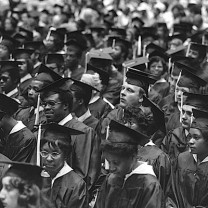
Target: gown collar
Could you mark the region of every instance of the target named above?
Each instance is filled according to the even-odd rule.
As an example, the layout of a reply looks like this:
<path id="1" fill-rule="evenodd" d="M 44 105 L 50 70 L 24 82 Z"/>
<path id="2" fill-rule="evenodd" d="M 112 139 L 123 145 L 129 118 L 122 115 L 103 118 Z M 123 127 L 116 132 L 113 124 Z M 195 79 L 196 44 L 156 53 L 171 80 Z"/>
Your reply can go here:
<path id="1" fill-rule="evenodd" d="M 23 121 L 17 121 L 17 123 L 12 129 L 9 134 L 10 135 L 19 131 L 26 127 L 22 122 Z"/>
<path id="2" fill-rule="evenodd" d="M 88 118 L 92 115 L 91 114 L 89 110 L 89 109 L 85 112 L 87 113 L 85 113 L 81 116 L 78 118 L 77 119 L 78 121 L 83 122 Z"/>
<path id="3" fill-rule="evenodd" d="M 57 124 L 64 126 L 62 125 L 64 125 L 71 120 L 72 120 L 73 117 L 72 117 L 71 113 L 69 114 L 62 120 Z"/>

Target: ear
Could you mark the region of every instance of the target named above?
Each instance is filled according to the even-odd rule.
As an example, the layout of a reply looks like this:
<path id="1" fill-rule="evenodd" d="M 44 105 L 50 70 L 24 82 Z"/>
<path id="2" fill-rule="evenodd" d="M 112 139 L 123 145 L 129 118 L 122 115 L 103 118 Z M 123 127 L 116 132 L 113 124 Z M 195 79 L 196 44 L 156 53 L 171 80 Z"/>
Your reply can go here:
<path id="1" fill-rule="evenodd" d="M 141 97 L 138 99 L 139 104 L 140 103 L 144 102 L 143 101 L 143 96 L 139 96 Z"/>
<path id="2" fill-rule="evenodd" d="M 69 105 L 65 103 L 63 106 L 64 106 L 64 110 L 67 110 L 69 106 L 67 106 Z"/>

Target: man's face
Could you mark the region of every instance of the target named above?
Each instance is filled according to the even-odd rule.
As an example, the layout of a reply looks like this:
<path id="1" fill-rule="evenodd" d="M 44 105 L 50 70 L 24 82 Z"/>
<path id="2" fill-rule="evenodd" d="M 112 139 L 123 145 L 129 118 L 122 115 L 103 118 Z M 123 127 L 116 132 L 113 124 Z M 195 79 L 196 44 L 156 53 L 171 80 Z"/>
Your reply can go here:
<path id="1" fill-rule="evenodd" d="M 3 45 L 0 45 L 0 60 L 5 60 L 3 59 L 9 58 L 9 52 L 7 47 Z"/>
<path id="2" fill-rule="evenodd" d="M 47 39 L 49 40 L 45 40 L 44 43 L 48 49 L 53 49 L 54 45 L 54 38 L 55 37 L 51 36 Z"/>
<path id="3" fill-rule="evenodd" d="M 43 101 L 44 111 L 48 122 L 54 122 L 58 123 L 60 121 L 66 116 L 66 111 L 65 113 L 66 106 L 62 103 L 61 102 L 59 98 L 59 94 L 51 94 L 53 95 L 48 95 Z"/>
<path id="4" fill-rule="evenodd" d="M 122 89 L 120 95 L 120 103 L 119 105 L 123 108 L 127 107 L 128 106 L 136 106 L 140 105 L 143 99 L 141 94 L 140 91 L 141 93 L 141 88 L 137 86 L 129 84 L 126 82 L 125 82 L 122 87 Z"/>
<path id="5" fill-rule="evenodd" d="M 6 93 L 10 92 L 13 88 L 14 88 L 15 84 L 12 80 L 8 72 L 3 72 L 0 76 L 0 85 L 3 91 Z"/>
<path id="6" fill-rule="evenodd" d="M 178 76 L 171 75 L 169 78 L 169 80 L 168 80 L 170 84 L 170 92 L 172 93 L 173 92 L 174 94 L 176 85 L 178 78 Z"/>
<path id="7" fill-rule="evenodd" d="M 189 132 L 191 134 L 191 138 L 189 142 L 189 146 L 192 154 L 207 154 L 208 147 L 208 143 L 205 141 L 201 132 L 199 129 L 191 128 Z"/>
<path id="8" fill-rule="evenodd" d="M 115 60 L 116 61 L 121 59 L 122 55 L 122 50 L 120 46 L 118 45 L 116 45 L 112 54 L 111 55 L 114 61 Z"/>
<path id="9" fill-rule="evenodd" d="M 133 161 L 133 157 L 128 157 L 130 158 L 124 157 L 118 156 L 118 155 L 106 152 L 104 152 L 104 156 L 106 160 L 107 160 L 109 164 L 109 168 L 110 172 L 118 176 L 123 177 L 127 174 L 131 172 L 132 164 Z"/>
<path id="10" fill-rule="evenodd" d="M 182 98 L 184 102 L 184 98 L 186 97 L 182 96 L 184 92 L 189 92 L 189 88 L 185 87 L 180 87 L 176 85 L 175 93 L 176 103 L 177 101 L 178 105 L 181 105 Z"/>
<path id="11" fill-rule="evenodd" d="M 28 89 L 28 101 L 30 105 L 36 107 L 38 96 L 38 95 L 37 91 L 41 89 L 43 86 L 43 82 L 36 80 L 32 80 L 32 81 L 29 86 Z"/>
<path id="12" fill-rule="evenodd" d="M 193 116 L 192 109 L 194 109 L 194 107 L 187 105 L 183 105 L 182 110 L 182 117 L 181 119 L 182 127 L 188 130 L 189 130 L 190 127 L 193 119 Z"/>
<path id="13" fill-rule="evenodd" d="M 22 64 L 20 66 L 20 76 L 21 78 L 25 76 L 27 73 L 28 75 L 27 67 L 27 63 L 26 59 L 18 59 L 16 60 L 22 62 Z"/>
<path id="14" fill-rule="evenodd" d="M 72 46 L 68 46 L 67 51 L 66 59 L 66 63 L 67 67 L 71 68 L 71 67 L 73 68 L 77 66 L 79 62 L 79 58 L 77 54 L 78 53 L 78 49 L 76 47 Z"/>

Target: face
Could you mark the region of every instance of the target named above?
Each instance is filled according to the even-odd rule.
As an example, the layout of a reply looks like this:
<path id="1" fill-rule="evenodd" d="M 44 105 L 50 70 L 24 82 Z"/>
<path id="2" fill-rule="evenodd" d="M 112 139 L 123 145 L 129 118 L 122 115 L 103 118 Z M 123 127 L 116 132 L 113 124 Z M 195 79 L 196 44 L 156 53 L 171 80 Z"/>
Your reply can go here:
<path id="1" fill-rule="evenodd" d="M 7 47 L 3 45 L 0 45 L 0 59 L 3 60 L 7 58 L 9 58 L 9 52 Z"/>
<path id="2" fill-rule="evenodd" d="M 192 109 L 196 109 L 194 107 L 187 105 L 183 105 L 182 110 L 182 116 L 181 121 L 182 125 L 184 128 L 189 130 L 190 127 L 193 119 L 193 116 Z"/>
<path id="3" fill-rule="evenodd" d="M 0 76 L 0 85 L 3 91 L 7 93 L 13 89 L 15 84 L 15 82 L 14 84 L 8 72 L 3 72 Z"/>
<path id="4" fill-rule="evenodd" d="M 59 148 L 55 148 L 53 147 L 48 143 L 47 143 L 43 145 L 41 149 L 41 152 L 45 152 L 46 153 L 47 157 L 43 157 L 41 156 L 44 169 L 52 176 L 52 175 L 56 175 L 64 165 L 64 160 L 65 162 L 64 156 L 62 152 Z M 55 136 L 50 133 L 48 133 L 45 137 L 45 138 L 50 137 L 50 138 Z M 50 154 L 47 155 L 47 153 L 48 153 Z"/>
<path id="5" fill-rule="evenodd" d="M 72 91 L 73 99 L 73 105 L 72 112 L 76 113 L 79 109 L 80 108 L 81 100 L 76 98 L 75 93 L 76 92 Z"/>
<path id="6" fill-rule="evenodd" d="M 198 58 L 199 54 L 198 51 L 197 51 L 190 49 L 189 52 L 188 57 L 194 58 L 194 59 Z"/>
<path id="7" fill-rule="evenodd" d="M 72 68 L 78 65 L 79 61 L 79 57 L 77 56 L 78 48 L 77 50 L 74 46 L 70 46 L 67 48 L 66 63 L 67 67 L 70 67 L 68 68 L 72 67 Z"/>
<path id="8" fill-rule="evenodd" d="M 143 100 L 141 93 L 140 94 L 141 88 L 139 87 L 134 85 L 128 84 L 126 81 L 122 87 L 122 89 L 120 95 L 120 103 L 119 105 L 123 108 L 127 107 L 128 106 L 136 106 L 141 105 L 141 103 Z"/>
<path id="9" fill-rule="evenodd" d="M 4 27 L 5 31 L 10 31 L 14 29 L 13 27 L 10 19 L 6 19 L 5 22 L 5 29 Z"/>
<path id="10" fill-rule="evenodd" d="M 189 142 L 189 146 L 192 154 L 206 154 L 207 152 L 208 147 L 208 143 L 204 140 L 203 136 L 200 130 L 198 129 L 191 128 L 189 132 L 190 132 L 191 136 L 191 138 Z"/>
<path id="11" fill-rule="evenodd" d="M 21 207 L 18 204 L 18 200 L 20 193 L 19 195 L 19 191 L 10 184 L 10 180 L 13 178 L 11 176 L 7 176 L 2 179 L 2 186 L 3 186 L 0 193 L 0 199 L 2 202 L 4 207 L 7 208 L 16 208 Z"/>
<path id="12" fill-rule="evenodd" d="M 48 49 L 52 49 L 54 46 L 54 37 L 52 36 L 50 36 L 49 39 L 44 41 L 44 43 Z"/>
<path id="13" fill-rule="evenodd" d="M 174 50 L 178 47 L 182 45 L 184 43 L 179 39 L 173 39 L 170 43 L 170 47 L 169 45 L 170 50 Z"/>
<path id="14" fill-rule="evenodd" d="M 175 93 L 176 103 L 177 101 L 178 105 L 181 105 L 182 98 L 182 94 L 185 92 L 189 92 L 189 88 L 176 86 Z M 184 100 L 184 95 L 183 98 Z"/>
<path id="15" fill-rule="evenodd" d="M 163 72 L 163 66 L 161 61 L 157 62 L 153 62 L 150 66 L 150 73 L 159 78 L 160 78 Z"/>
<path id="16" fill-rule="evenodd" d="M 28 101 L 31 106 L 35 106 L 36 107 L 38 96 L 38 95 L 37 91 L 41 89 L 43 86 L 43 82 L 36 80 L 32 80 L 32 81 L 29 86 L 28 89 Z"/>
<path id="17" fill-rule="evenodd" d="M 66 113 L 65 111 L 67 107 L 66 105 L 62 104 L 59 98 L 59 95 L 57 94 L 53 94 L 51 95 L 50 95 L 43 100 L 45 104 L 44 107 L 44 111 L 48 122 L 57 122 L 57 123 L 63 119 L 66 115 Z"/>
<path id="18" fill-rule="evenodd" d="M 20 76 L 23 77 L 27 74 L 28 74 L 27 67 L 27 63 L 26 59 L 18 59 L 16 60 L 22 62 L 22 64 L 20 66 Z"/>
<path id="19" fill-rule="evenodd" d="M 168 80 L 170 84 L 170 91 L 171 93 L 175 91 L 176 83 L 178 79 L 178 76 L 173 76 L 172 74 L 169 78 L 169 80 Z"/>
<path id="20" fill-rule="evenodd" d="M 120 46 L 116 45 L 112 54 L 111 55 L 114 61 L 115 60 L 119 60 L 122 56 L 122 50 Z"/>
<path id="21" fill-rule="evenodd" d="M 132 168 L 133 161 L 134 161 L 133 157 L 128 158 L 119 156 L 118 155 L 106 152 L 104 152 L 104 156 L 106 160 L 107 160 L 109 164 L 109 168 L 110 172 L 118 176 L 123 177 L 127 174 L 131 172 Z"/>

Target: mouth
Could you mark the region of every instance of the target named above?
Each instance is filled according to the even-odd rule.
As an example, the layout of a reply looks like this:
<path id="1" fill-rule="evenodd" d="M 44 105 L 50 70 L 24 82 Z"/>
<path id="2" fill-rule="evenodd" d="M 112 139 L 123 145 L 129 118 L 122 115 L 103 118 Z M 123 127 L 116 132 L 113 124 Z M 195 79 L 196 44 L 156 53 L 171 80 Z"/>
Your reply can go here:
<path id="1" fill-rule="evenodd" d="M 120 98 L 120 102 L 125 102 L 125 99 L 124 98 Z"/>

